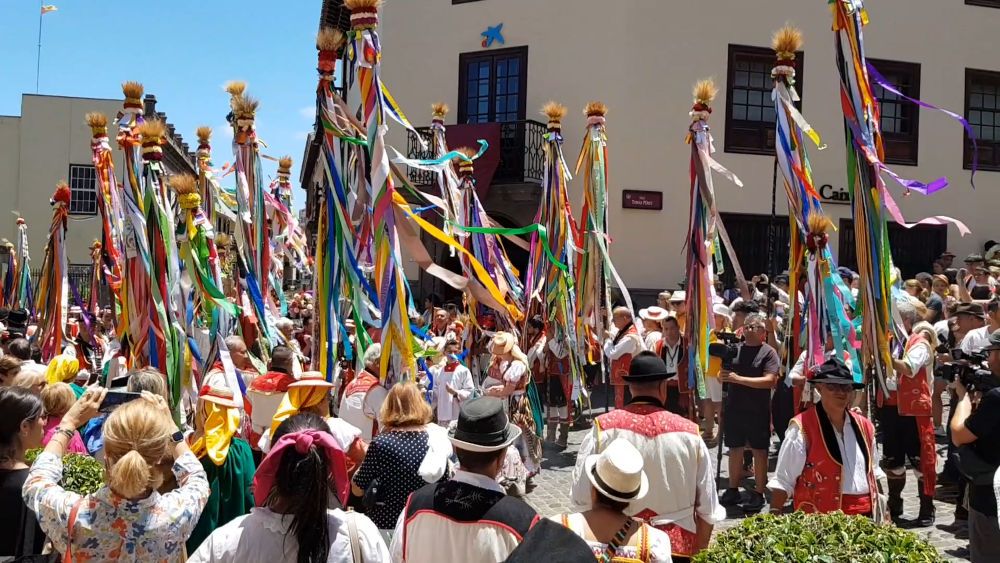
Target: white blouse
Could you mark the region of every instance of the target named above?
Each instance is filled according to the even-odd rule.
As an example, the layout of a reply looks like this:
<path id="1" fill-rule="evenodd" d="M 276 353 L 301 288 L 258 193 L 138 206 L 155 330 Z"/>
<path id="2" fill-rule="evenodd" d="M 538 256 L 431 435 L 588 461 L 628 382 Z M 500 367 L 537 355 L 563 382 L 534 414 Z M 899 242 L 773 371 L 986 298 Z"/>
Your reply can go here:
<path id="1" fill-rule="evenodd" d="M 296 563 L 298 552 L 297 538 L 290 531 L 292 516 L 278 514 L 266 508 L 254 508 L 250 514 L 235 519 L 215 530 L 189 558 L 190 563 L 265 561 L 272 563 Z M 346 514 L 341 508 L 327 511 L 327 525 L 329 530 L 330 546 L 327 558 L 327 563 L 353 563 L 354 559 Z M 388 549 L 379 531 L 370 519 L 360 513 L 350 513 L 355 520 L 358 534 L 358 544 L 362 553 L 359 559 L 367 563 L 389 563 L 391 559 Z"/>

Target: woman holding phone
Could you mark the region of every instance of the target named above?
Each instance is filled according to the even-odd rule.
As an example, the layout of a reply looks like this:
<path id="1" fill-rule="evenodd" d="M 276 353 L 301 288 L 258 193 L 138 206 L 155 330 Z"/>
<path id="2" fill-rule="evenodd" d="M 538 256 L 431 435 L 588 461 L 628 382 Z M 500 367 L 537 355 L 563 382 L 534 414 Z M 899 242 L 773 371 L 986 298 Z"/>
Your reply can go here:
<path id="1" fill-rule="evenodd" d="M 67 412 L 54 435 L 29 471 L 23 490 L 24 501 L 37 515 L 42 528 L 57 550 L 70 558 L 98 561 L 126 558 L 130 560 L 178 561 L 183 558 L 184 541 L 191 533 L 207 501 L 210 491 L 204 470 L 187 445 L 172 419 L 168 405 L 163 397 L 143 392 L 141 399 L 120 406 L 111 413 L 104 426 L 104 450 L 107 485 L 91 495 L 83 496 L 67 491 L 59 484 L 63 473 L 62 459 L 69 439 L 77 428 L 96 416 L 107 392 L 100 387 L 91 387 Z M 156 490 L 164 478 L 156 468 L 161 460 L 174 459 L 173 470 L 180 487 L 161 496 Z"/>

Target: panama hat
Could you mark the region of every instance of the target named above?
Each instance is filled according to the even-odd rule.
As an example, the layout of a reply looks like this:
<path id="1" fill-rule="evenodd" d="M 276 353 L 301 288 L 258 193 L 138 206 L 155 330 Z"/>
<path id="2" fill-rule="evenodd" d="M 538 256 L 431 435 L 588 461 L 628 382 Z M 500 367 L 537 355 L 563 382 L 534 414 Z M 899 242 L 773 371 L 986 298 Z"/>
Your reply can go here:
<path id="1" fill-rule="evenodd" d="M 670 313 L 666 310 L 657 306 L 654 306 L 642 309 L 638 312 L 641 319 L 658 322 L 664 320 Z"/>
<path id="2" fill-rule="evenodd" d="M 588 456 L 585 461 L 585 473 L 593 486 L 606 497 L 621 502 L 630 502 L 643 498 L 649 490 L 649 480 L 643 469 L 643 459 L 641 453 L 630 443 L 620 438 L 612 441 L 602 453 Z"/>
<path id="3" fill-rule="evenodd" d="M 513 443 L 521 434 L 520 428 L 510 423 L 501 400 L 494 397 L 480 397 L 465 402 L 461 405 L 457 424 L 449 430 L 449 438 L 455 448 L 472 452 L 492 452 L 504 449 Z"/>
<path id="4" fill-rule="evenodd" d="M 301 387 L 323 387 L 330 388 L 334 387 L 334 384 L 326 380 L 322 373 L 315 371 L 307 371 L 301 373 L 298 379 L 294 383 L 289 384 L 288 388 Z"/>
<path id="5" fill-rule="evenodd" d="M 239 408 L 239 405 L 236 401 L 232 390 L 227 388 L 203 386 L 199 394 L 199 398 L 205 401 L 214 403 L 224 407 L 235 408 Z"/>

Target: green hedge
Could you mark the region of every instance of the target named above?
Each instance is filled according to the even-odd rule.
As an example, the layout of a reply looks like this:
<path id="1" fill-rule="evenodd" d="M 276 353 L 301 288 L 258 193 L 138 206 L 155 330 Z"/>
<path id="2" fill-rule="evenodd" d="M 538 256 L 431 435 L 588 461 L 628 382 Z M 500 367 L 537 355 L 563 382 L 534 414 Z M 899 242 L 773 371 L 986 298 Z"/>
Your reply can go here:
<path id="1" fill-rule="evenodd" d="M 912 532 L 890 525 L 878 525 L 866 517 L 845 515 L 840 512 L 829 514 L 810 514 L 796 512 L 781 516 L 762 514 L 745 519 L 738 525 L 717 535 L 709 548 L 695 556 L 693 560 L 698 563 L 785 563 L 794 562 L 827 563 L 934 563 L 945 561 L 935 548 Z"/>
<path id="2" fill-rule="evenodd" d="M 82 495 L 92 494 L 104 486 L 104 467 L 100 462 L 88 456 L 70 453 L 63 456 L 63 477 L 60 483 L 65 489 Z M 42 449 L 34 449 L 26 452 L 26 461 L 32 465 Z"/>

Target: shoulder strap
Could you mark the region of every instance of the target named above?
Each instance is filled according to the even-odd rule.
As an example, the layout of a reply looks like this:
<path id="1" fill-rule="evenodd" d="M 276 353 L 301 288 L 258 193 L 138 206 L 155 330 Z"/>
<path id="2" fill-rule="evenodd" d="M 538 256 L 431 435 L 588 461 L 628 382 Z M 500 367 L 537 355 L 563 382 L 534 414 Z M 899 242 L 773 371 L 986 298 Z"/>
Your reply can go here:
<path id="1" fill-rule="evenodd" d="M 350 543 L 352 551 L 352 558 L 354 563 L 363 563 L 363 557 L 361 551 L 356 519 L 356 513 L 350 508 L 346 513 Z"/>
<path id="2" fill-rule="evenodd" d="M 68 521 L 66 549 L 63 555 L 63 563 L 72 563 L 73 560 L 72 555 L 73 530 L 76 522 L 79 510 L 86 497 L 81 497 L 72 507 Z"/>
<path id="3" fill-rule="evenodd" d="M 606 546 L 605 552 L 601 560 L 606 563 L 612 561 L 616 554 L 618 549 L 629 536 L 636 523 L 636 522 L 633 518 L 629 517 L 622 527 L 612 538 Z"/>
<path id="4" fill-rule="evenodd" d="M 33 518 L 34 512 L 30 510 L 26 504 L 22 505 L 20 522 L 22 527 L 21 541 L 20 545 L 16 546 L 14 555 L 18 558 L 30 555 L 34 555 L 35 534 L 37 525 L 35 519 Z"/>

